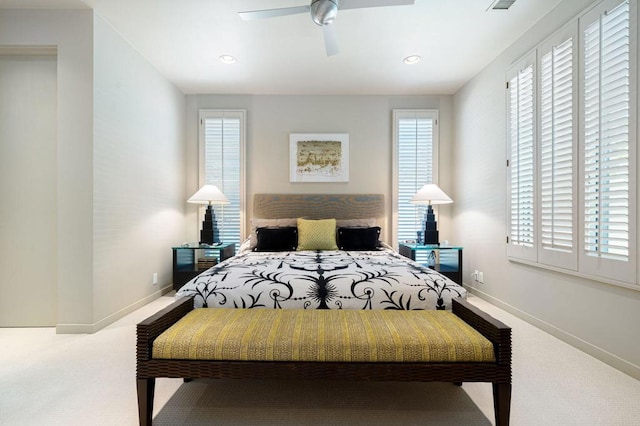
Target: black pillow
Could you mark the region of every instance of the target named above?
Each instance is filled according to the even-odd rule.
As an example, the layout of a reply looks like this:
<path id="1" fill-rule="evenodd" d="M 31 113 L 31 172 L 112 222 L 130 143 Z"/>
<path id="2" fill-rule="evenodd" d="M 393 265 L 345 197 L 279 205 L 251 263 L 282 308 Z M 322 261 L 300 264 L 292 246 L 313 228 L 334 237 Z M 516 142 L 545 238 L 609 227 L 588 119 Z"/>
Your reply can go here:
<path id="1" fill-rule="evenodd" d="M 254 250 L 258 252 L 263 251 L 295 251 L 297 246 L 297 227 L 286 227 L 272 228 L 262 227 L 256 229 L 257 244 Z"/>
<path id="2" fill-rule="evenodd" d="M 338 247 L 342 250 L 349 250 L 353 251 L 364 250 L 377 250 L 381 228 L 379 227 L 372 227 L 368 228 L 338 228 Z"/>

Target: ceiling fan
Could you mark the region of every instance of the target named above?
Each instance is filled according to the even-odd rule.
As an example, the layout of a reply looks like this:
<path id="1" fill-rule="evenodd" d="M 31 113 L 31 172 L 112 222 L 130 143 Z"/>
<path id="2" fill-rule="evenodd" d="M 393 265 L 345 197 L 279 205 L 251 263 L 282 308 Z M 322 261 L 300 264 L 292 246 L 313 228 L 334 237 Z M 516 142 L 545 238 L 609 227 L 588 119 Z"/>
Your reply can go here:
<path id="1" fill-rule="evenodd" d="M 239 12 L 240 17 L 245 20 L 251 20 L 306 13 L 310 13 L 312 19 L 317 25 L 322 27 L 326 51 L 328 56 L 336 55 L 339 51 L 337 41 L 331 24 L 333 23 L 339 10 L 388 6 L 413 5 L 415 0 L 312 0 L 310 5 L 253 11 Z"/>

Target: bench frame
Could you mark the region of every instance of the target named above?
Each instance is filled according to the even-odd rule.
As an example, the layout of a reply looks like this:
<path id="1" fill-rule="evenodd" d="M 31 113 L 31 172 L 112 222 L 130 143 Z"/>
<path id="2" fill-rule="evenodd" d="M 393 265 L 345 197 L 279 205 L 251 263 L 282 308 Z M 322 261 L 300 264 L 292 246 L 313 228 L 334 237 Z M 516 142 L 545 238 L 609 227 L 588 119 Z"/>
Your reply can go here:
<path id="1" fill-rule="evenodd" d="M 305 379 L 434 382 L 449 382 L 459 384 L 463 382 L 491 382 L 493 387 L 495 421 L 497 426 L 509 425 L 511 394 L 511 328 L 463 300 L 453 299 L 453 312 L 492 342 L 495 348 L 495 363 L 479 362 L 420 363 L 416 362 L 341 362 L 233 361 L 152 359 L 152 347 L 154 339 L 194 308 L 193 297 L 180 299 L 137 325 L 137 388 L 140 425 L 152 425 L 155 379 L 159 377 L 192 379 L 201 378 L 234 379 L 270 379 L 286 377 Z"/>

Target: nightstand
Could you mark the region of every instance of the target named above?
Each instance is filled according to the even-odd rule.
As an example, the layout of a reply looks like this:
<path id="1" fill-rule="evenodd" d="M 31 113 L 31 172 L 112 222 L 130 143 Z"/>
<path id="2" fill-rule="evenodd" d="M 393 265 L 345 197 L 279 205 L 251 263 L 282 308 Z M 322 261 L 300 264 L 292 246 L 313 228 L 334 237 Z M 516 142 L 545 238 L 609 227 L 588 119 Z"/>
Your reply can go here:
<path id="1" fill-rule="evenodd" d="M 426 245 L 411 243 L 399 243 L 399 253 L 404 256 L 424 264 L 446 276 L 458 284 L 462 285 L 463 277 L 462 269 L 463 261 L 463 247 L 457 246 Z"/>
<path id="2" fill-rule="evenodd" d="M 177 290 L 194 277 L 218 263 L 235 255 L 235 243 L 223 243 L 216 245 L 206 246 L 202 246 L 198 243 L 189 243 L 184 245 L 172 247 L 173 255 L 173 289 Z"/>

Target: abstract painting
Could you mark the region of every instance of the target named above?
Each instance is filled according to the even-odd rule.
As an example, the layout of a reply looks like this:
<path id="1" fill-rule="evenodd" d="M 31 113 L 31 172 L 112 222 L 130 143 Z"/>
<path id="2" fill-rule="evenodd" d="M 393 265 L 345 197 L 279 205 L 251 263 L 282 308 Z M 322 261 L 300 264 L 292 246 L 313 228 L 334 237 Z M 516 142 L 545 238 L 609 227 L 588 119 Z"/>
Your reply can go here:
<path id="1" fill-rule="evenodd" d="M 349 182 L 349 134 L 297 134 L 290 134 L 290 182 Z"/>

